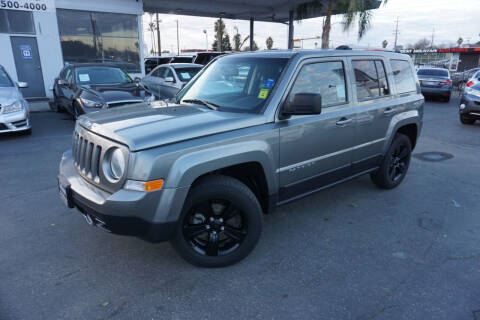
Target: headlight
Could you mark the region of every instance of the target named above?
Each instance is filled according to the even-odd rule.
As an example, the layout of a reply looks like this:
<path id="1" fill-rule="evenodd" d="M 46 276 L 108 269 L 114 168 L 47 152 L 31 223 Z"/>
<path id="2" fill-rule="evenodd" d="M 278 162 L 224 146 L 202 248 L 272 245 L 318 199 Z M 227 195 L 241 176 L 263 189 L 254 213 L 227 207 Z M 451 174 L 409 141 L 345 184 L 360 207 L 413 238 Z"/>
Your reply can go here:
<path id="1" fill-rule="evenodd" d="M 92 108 L 93 107 L 99 108 L 102 107 L 102 103 L 84 98 L 80 97 L 79 99 L 82 103 L 84 106 Z"/>
<path id="2" fill-rule="evenodd" d="M 467 88 L 469 87 L 465 88 L 465 93 L 478 97 L 480 97 L 480 91 L 478 90 L 472 89 L 474 88 Z"/>
<path id="3" fill-rule="evenodd" d="M 126 163 L 125 158 L 122 151 L 118 148 L 113 148 L 108 151 L 102 165 L 104 174 L 107 178 L 113 182 L 120 180 L 124 176 L 126 167 Z"/>
<path id="4" fill-rule="evenodd" d="M 3 114 L 16 112 L 24 110 L 24 107 L 21 101 L 19 100 L 17 100 L 17 101 L 10 105 L 9 105 L 2 107 L 2 112 L 5 113 Z"/>

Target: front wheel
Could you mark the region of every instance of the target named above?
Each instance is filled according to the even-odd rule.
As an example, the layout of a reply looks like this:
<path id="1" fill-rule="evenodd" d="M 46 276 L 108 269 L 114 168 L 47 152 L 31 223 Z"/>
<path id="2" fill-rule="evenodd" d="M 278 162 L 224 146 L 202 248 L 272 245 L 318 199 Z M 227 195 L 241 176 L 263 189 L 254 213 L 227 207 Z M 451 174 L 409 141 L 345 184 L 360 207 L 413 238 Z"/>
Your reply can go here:
<path id="1" fill-rule="evenodd" d="M 460 120 L 462 124 L 466 124 L 470 125 L 475 123 L 476 119 L 469 118 L 462 115 L 460 115 Z"/>
<path id="2" fill-rule="evenodd" d="M 212 175 L 200 181 L 192 187 L 184 205 L 181 216 L 171 243 L 178 253 L 186 260 L 195 265 L 203 267 L 224 267 L 235 263 L 246 257 L 255 247 L 259 239 L 262 229 L 263 219 L 261 207 L 256 197 L 248 187 L 238 180 L 227 176 L 217 175 Z"/>
<path id="3" fill-rule="evenodd" d="M 404 179 L 410 164 L 411 154 L 411 144 L 410 140 L 406 135 L 400 134 L 396 134 L 387 152 L 384 157 L 378 170 L 371 174 L 371 178 L 374 183 L 381 188 L 390 189 L 397 187 Z"/>

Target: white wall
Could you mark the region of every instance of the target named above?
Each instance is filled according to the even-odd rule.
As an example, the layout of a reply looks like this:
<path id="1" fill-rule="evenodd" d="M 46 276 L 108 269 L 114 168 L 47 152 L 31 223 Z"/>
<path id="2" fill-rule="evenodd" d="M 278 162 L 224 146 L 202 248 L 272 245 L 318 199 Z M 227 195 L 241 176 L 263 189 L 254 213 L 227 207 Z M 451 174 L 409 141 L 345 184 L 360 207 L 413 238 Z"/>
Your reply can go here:
<path id="1" fill-rule="evenodd" d="M 56 9 L 57 8 L 80 10 L 90 11 L 105 12 L 121 13 L 130 14 L 136 14 L 140 15 L 143 14 L 143 1 L 139 0 L 138 2 L 135 0 L 55 0 Z"/>

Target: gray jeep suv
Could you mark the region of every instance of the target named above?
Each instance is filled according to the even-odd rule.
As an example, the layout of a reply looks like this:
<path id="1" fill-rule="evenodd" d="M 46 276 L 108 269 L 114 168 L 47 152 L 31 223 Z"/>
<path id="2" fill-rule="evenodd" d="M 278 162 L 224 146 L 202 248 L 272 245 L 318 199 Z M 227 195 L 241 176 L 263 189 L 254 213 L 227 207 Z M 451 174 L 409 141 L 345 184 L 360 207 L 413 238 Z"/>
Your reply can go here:
<path id="1" fill-rule="evenodd" d="M 333 51 L 269 51 L 222 56 L 210 63 L 177 94 L 173 104 L 154 102 L 121 107 L 82 116 L 77 122 L 73 136 L 73 148 L 63 154 L 60 165 L 59 184 L 60 195 L 68 207 L 77 209 L 85 216 L 88 223 L 117 234 L 134 235 L 153 242 L 169 240 L 180 255 L 193 264 L 206 267 L 226 266 L 239 261 L 250 253 L 258 242 L 262 229 L 262 214 L 270 212 L 276 207 L 360 175 L 369 174 L 376 185 L 388 189 L 398 186 L 404 178 L 409 166 L 411 153 L 421 130 L 424 100 L 410 58 L 402 54 L 368 51 L 337 50 Z"/>

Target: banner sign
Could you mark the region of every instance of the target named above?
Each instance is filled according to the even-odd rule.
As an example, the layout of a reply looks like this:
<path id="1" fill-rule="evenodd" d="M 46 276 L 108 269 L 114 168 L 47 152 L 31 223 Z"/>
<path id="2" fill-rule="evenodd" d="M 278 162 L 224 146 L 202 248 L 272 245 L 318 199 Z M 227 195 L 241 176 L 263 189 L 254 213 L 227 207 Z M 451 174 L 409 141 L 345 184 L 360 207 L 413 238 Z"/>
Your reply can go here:
<path id="1" fill-rule="evenodd" d="M 0 9 L 17 10 L 27 11 L 50 12 L 55 12 L 55 0 L 0 0 Z"/>

